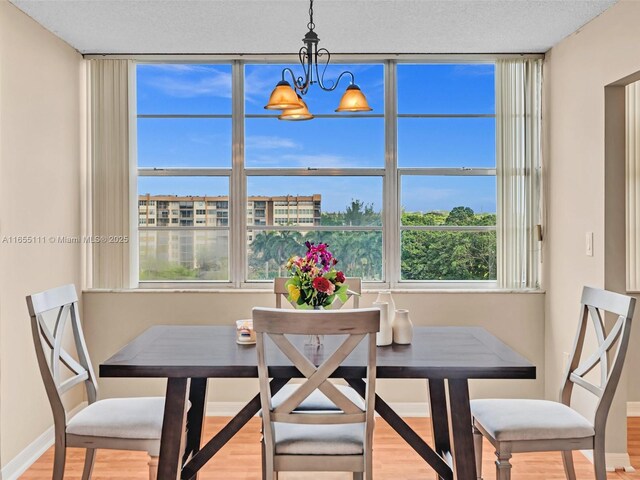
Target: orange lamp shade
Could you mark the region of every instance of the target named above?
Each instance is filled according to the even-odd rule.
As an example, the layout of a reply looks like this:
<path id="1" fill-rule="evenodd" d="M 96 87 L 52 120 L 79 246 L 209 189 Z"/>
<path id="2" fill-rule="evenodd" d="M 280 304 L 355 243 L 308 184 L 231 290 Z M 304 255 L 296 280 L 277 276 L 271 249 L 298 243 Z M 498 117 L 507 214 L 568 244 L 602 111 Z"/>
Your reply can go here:
<path id="1" fill-rule="evenodd" d="M 283 110 L 282 114 L 277 118 L 281 120 L 296 121 L 312 120 L 315 117 L 310 113 L 306 104 L 302 99 L 300 95 L 298 95 L 299 106 L 296 108 L 287 109 Z"/>
<path id="2" fill-rule="evenodd" d="M 287 81 L 280 81 L 276 86 L 272 92 L 268 104 L 263 108 L 274 110 L 282 110 L 286 109 L 299 108 L 300 104 L 295 91 Z"/>
<path id="3" fill-rule="evenodd" d="M 372 111 L 372 109 L 369 105 L 366 98 L 358 86 L 354 84 L 350 84 L 347 88 L 342 98 L 338 107 L 335 111 L 338 112 L 353 112 Z"/>

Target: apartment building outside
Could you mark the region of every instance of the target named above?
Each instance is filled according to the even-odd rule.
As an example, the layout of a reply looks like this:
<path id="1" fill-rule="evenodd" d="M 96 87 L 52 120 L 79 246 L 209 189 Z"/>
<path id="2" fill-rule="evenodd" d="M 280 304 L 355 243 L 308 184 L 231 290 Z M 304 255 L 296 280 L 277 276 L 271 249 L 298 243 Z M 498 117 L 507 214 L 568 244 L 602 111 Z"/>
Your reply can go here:
<path id="1" fill-rule="evenodd" d="M 223 227 L 228 226 L 229 213 L 229 196 L 174 196 L 145 194 L 139 196 L 138 206 L 139 222 L 139 227 Z M 315 194 L 310 196 L 254 196 L 248 197 L 247 208 L 247 226 L 256 225 L 260 226 L 273 225 L 293 225 L 307 226 L 320 225 L 321 217 L 321 194 Z"/>
<path id="2" fill-rule="evenodd" d="M 138 213 L 140 260 L 142 264 L 146 262 L 176 264 L 188 269 L 206 270 L 213 272 L 226 272 L 229 252 L 229 217 L 230 213 L 228 196 L 185 196 L 144 194 L 138 196 Z M 246 212 L 247 218 L 247 226 L 316 226 L 321 224 L 321 194 L 307 196 L 248 196 Z M 247 244 L 251 244 L 255 237 L 257 231 L 247 228 Z M 222 279 L 214 276 L 208 280 Z"/>

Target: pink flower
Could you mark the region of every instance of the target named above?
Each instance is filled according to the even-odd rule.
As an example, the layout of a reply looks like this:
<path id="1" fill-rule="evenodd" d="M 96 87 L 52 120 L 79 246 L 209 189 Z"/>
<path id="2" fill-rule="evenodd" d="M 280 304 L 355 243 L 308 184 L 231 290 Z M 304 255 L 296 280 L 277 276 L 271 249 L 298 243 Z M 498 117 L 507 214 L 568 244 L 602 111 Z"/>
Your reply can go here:
<path id="1" fill-rule="evenodd" d="M 333 294 L 335 290 L 335 286 L 327 279 L 323 277 L 317 277 L 312 281 L 313 288 L 317 290 L 318 292 L 325 293 L 329 295 Z"/>

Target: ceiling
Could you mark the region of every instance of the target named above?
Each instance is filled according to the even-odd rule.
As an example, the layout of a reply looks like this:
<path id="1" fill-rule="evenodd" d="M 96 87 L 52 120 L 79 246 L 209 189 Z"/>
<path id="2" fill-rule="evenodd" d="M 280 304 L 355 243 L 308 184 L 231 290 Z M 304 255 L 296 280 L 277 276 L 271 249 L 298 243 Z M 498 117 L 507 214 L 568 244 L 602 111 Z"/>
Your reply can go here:
<path id="1" fill-rule="evenodd" d="M 335 53 L 525 53 L 544 52 L 614 4 L 618 0 L 318 0 L 314 3 L 316 30 L 322 40 L 320 45 Z M 38 22 L 82 53 L 148 54 L 283 53 L 297 53 L 308 19 L 308 2 L 304 0 L 9 0 Z"/>

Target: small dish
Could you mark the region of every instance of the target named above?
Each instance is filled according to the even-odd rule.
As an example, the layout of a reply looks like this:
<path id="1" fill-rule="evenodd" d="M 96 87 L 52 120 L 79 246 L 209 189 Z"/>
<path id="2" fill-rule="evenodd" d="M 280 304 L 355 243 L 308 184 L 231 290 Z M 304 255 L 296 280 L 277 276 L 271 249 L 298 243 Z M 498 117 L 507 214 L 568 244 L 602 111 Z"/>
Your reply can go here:
<path id="1" fill-rule="evenodd" d="M 256 343 L 256 336 L 255 332 L 253 328 L 253 323 L 252 319 L 245 319 L 236 321 L 236 343 L 244 345 L 250 345 Z"/>

